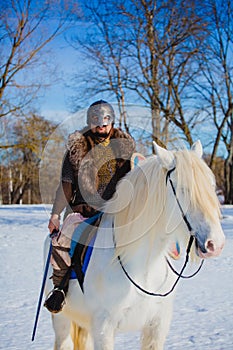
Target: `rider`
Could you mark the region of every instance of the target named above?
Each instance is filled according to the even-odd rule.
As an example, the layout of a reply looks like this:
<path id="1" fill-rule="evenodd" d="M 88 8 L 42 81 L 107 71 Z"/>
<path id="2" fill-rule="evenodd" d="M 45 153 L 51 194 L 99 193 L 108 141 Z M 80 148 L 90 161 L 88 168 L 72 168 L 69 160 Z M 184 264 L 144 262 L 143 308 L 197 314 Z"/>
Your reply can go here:
<path id="1" fill-rule="evenodd" d="M 117 182 L 130 170 L 131 166 L 130 159 L 135 150 L 135 143 L 131 136 L 120 129 L 114 127 L 115 119 L 115 114 L 112 106 L 105 101 L 99 100 L 90 105 L 87 111 L 87 126 L 80 131 L 76 131 L 69 136 L 66 153 L 63 162 L 60 185 L 57 190 L 48 226 L 50 233 L 59 230 L 60 224 L 60 216 L 64 208 L 66 208 L 64 216 L 63 228 L 66 222 L 70 220 L 72 229 L 74 229 L 73 223 L 77 224 L 99 212 L 105 201 L 111 198 L 115 191 Z M 50 293 L 46 299 L 45 304 L 49 311 L 56 313 L 62 310 L 68 286 L 69 280 L 67 280 L 65 286 L 60 287 L 61 282 L 69 269 L 71 263 L 69 254 L 72 232 L 70 236 L 62 229 L 58 236 L 52 239 L 52 257 L 51 261 L 53 268 L 53 277 L 54 288 Z"/>

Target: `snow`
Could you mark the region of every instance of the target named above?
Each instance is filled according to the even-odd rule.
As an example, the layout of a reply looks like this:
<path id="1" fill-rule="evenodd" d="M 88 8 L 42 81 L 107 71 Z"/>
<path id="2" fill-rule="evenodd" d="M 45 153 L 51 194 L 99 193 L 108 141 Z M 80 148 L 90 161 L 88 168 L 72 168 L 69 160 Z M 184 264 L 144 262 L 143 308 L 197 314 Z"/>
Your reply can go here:
<path id="1" fill-rule="evenodd" d="M 0 318 L 1 336 L 0 349 L 17 350 L 33 349 L 38 350 L 52 350 L 54 337 L 49 312 L 42 306 L 35 340 L 31 343 L 31 337 L 43 272 L 43 242 L 48 233 L 47 228 L 50 206 L 38 205 L 4 206 L 0 207 L 0 235 L 1 239 L 0 254 L 1 268 L 0 273 L 1 291 L 0 295 L 1 301 Z M 205 262 L 203 267 L 197 276 L 189 280 L 182 280 L 178 285 L 171 328 L 166 343 L 165 350 L 211 350 L 225 350 L 232 349 L 233 339 L 233 281 L 232 276 L 233 262 L 232 258 L 233 238 L 233 206 L 226 206 L 222 205 L 223 218 L 222 224 L 226 237 L 226 244 L 221 257 L 211 259 Z M 138 334 L 125 334 L 117 336 L 115 350 L 136 350 L 140 348 Z"/>

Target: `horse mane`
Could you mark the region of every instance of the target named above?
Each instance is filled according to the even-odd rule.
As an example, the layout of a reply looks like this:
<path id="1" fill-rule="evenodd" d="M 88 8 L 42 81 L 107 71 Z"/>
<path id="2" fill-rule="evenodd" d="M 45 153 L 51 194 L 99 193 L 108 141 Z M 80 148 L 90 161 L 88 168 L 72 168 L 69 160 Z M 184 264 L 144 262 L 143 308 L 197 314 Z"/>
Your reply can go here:
<path id="1" fill-rule="evenodd" d="M 118 183 L 116 191 L 112 199 L 107 204 L 104 211 L 106 213 L 110 213 L 114 215 L 114 232 L 116 247 L 116 256 L 120 254 L 123 259 L 129 257 L 137 248 L 140 243 L 140 239 L 143 235 L 147 234 L 152 243 L 157 232 L 163 232 L 166 226 L 164 219 L 164 213 L 167 187 L 166 182 L 166 176 L 167 170 L 162 166 L 161 162 L 157 156 L 151 156 L 131 171 Z M 213 213 L 216 213 L 216 207 L 219 208 L 219 203 L 215 192 L 214 183 L 214 177 L 212 172 L 205 162 L 196 155 L 194 151 L 183 150 L 179 151 L 174 151 L 175 160 L 176 164 L 175 169 L 177 176 L 176 191 L 178 198 L 182 194 L 188 199 L 191 210 L 200 207 L 204 215 L 212 220 L 216 220 Z"/>
<path id="2" fill-rule="evenodd" d="M 189 198 L 191 210 L 195 210 L 198 206 L 202 212 L 206 219 L 215 222 L 219 219 L 220 215 L 220 204 L 218 198 L 216 194 L 216 187 L 215 178 L 213 173 L 204 160 L 198 157 L 194 151 L 183 150 L 175 152 L 177 175 L 177 192 L 179 197 L 179 191 L 184 191 L 185 196 Z M 219 215 L 216 218 L 216 208 Z"/>

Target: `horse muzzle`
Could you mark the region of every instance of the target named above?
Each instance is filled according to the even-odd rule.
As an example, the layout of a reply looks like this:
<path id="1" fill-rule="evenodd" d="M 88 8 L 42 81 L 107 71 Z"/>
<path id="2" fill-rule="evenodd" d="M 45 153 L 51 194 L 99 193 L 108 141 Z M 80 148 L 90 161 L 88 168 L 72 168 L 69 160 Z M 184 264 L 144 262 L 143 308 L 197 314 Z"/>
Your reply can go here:
<path id="1" fill-rule="evenodd" d="M 225 238 L 223 242 L 213 242 L 215 241 L 211 239 L 207 239 L 204 244 L 199 244 L 198 240 L 196 239 L 195 238 L 196 253 L 199 257 L 203 259 L 212 257 L 216 257 L 220 255 L 223 249 L 225 241 Z"/>

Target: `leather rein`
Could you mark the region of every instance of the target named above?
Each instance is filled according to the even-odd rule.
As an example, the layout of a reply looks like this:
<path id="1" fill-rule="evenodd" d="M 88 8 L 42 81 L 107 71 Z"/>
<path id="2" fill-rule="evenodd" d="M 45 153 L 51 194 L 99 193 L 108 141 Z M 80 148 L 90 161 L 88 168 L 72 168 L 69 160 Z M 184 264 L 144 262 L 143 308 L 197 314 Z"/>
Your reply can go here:
<path id="1" fill-rule="evenodd" d="M 165 297 L 172 293 L 174 290 L 177 284 L 181 278 L 190 278 L 196 275 L 200 270 L 203 264 L 204 260 L 202 260 L 200 265 L 196 272 L 191 275 L 187 276 L 184 276 L 183 273 L 188 263 L 190 251 L 195 237 L 195 233 L 188 219 L 183 210 L 178 198 L 176 194 L 176 191 L 170 176 L 171 174 L 175 169 L 175 167 L 174 167 L 167 172 L 166 179 L 166 186 L 167 184 L 168 180 L 170 184 L 177 203 L 182 215 L 182 217 L 185 223 L 190 234 L 190 238 L 186 249 L 186 255 L 185 260 L 180 272 L 177 272 L 173 267 L 167 258 L 166 259 L 167 263 L 169 267 L 172 271 L 174 273 L 178 276 L 176 280 L 171 288 L 168 292 L 161 294 L 163 293 L 157 293 L 149 291 L 145 289 L 133 280 L 131 276 L 128 273 L 125 267 L 124 266 L 120 256 L 117 257 L 121 267 L 123 271 L 126 276 L 134 286 L 142 292 L 150 296 Z M 112 224 L 113 231 L 113 235 L 114 236 L 114 221 Z M 114 241 L 115 246 L 116 246 L 115 237 L 114 237 L 113 237 Z"/>

